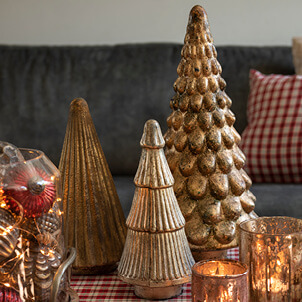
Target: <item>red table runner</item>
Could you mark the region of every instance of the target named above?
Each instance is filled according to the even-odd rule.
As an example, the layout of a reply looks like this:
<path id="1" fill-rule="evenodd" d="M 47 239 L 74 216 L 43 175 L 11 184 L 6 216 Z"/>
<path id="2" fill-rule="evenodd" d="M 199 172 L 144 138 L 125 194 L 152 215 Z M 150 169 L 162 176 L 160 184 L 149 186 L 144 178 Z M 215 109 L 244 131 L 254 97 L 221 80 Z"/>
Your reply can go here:
<path id="1" fill-rule="evenodd" d="M 116 272 L 111 274 L 99 276 L 73 276 L 71 280 L 71 285 L 73 289 L 77 292 L 81 301 L 145 301 L 149 301 L 143 299 L 137 298 L 134 294 L 133 290 L 133 286 L 130 285 L 121 281 Z M 183 293 L 179 296 L 175 298 L 168 300 L 170 301 L 174 301 L 191 302 L 191 284 L 189 283 L 183 286 Z M 228 250 L 228 258 L 236 260 L 240 259 L 239 258 L 239 252 L 238 248 Z"/>

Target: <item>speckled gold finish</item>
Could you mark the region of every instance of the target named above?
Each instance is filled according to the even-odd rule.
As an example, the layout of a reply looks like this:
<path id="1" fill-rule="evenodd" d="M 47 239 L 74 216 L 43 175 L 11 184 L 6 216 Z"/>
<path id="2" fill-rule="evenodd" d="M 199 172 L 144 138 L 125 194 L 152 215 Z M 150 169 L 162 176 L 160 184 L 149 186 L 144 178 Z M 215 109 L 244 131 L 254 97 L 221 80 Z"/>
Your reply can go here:
<path id="1" fill-rule="evenodd" d="M 181 285 L 191 280 L 191 268 L 194 262 L 184 230 L 185 220 L 179 208 L 173 189 L 174 181 L 166 160 L 163 149 L 165 143 L 158 123 L 154 120 L 148 120 L 145 125 L 144 132 L 140 144 L 142 148 L 142 152 L 138 169 L 134 181 L 136 188 L 131 209 L 126 222 L 128 230 L 124 251 L 118 267 L 119 276 L 126 282 L 134 285 L 136 296 L 148 299 L 168 299 L 181 293 Z"/>
<path id="2" fill-rule="evenodd" d="M 253 210 L 255 206 L 255 197 L 249 190 L 252 183 L 250 179 L 243 169 L 245 162 L 245 156 L 239 148 L 240 136 L 233 126 L 236 118 L 230 109 L 232 102 L 225 92 L 226 83 L 221 76 L 222 69 L 218 61 L 205 10 L 200 6 L 196 6 L 191 10 L 185 38 L 185 43 L 182 49 L 180 63 L 177 69 L 178 77 L 174 85 L 175 95 L 170 102 L 170 106 L 173 111 L 167 120 L 168 130 L 165 135 L 166 147 L 165 153 L 175 181 L 174 190 L 181 210 L 186 220 L 185 229 L 195 260 L 199 260 L 201 251 L 231 248 L 238 245 L 238 231 L 236 226 L 241 222 L 256 216 Z"/>
<path id="3" fill-rule="evenodd" d="M 111 271 L 116 268 L 116 265 L 122 255 L 126 234 L 126 228 L 124 216 L 109 168 L 100 144 L 89 110 L 87 103 L 84 99 L 74 99 L 70 106 L 70 111 L 66 134 L 59 167 L 62 176 L 65 237 L 67 246 L 75 247 L 77 251 L 77 255 L 73 267 L 73 272 L 80 274 L 97 274 Z"/>

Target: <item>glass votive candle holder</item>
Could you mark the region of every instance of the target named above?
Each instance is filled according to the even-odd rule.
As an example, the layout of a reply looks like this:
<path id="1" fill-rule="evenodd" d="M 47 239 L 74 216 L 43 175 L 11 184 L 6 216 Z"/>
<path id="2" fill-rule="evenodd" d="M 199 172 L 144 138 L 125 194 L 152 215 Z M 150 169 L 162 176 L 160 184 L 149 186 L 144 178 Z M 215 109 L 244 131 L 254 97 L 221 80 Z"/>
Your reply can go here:
<path id="1" fill-rule="evenodd" d="M 302 220 L 294 218 L 279 216 L 281 217 L 262 217 L 243 222 L 239 225 L 240 233 L 240 260 L 248 265 L 249 269 L 250 295 L 250 301 L 264 302 L 269 301 L 288 301 L 295 302 L 302 301 Z"/>
<path id="2" fill-rule="evenodd" d="M 206 260 L 196 263 L 192 268 L 192 301 L 199 302 L 199 301 L 206 302 L 227 302 L 248 302 L 248 269 L 246 265 L 237 261 L 225 259 L 226 260 Z"/>

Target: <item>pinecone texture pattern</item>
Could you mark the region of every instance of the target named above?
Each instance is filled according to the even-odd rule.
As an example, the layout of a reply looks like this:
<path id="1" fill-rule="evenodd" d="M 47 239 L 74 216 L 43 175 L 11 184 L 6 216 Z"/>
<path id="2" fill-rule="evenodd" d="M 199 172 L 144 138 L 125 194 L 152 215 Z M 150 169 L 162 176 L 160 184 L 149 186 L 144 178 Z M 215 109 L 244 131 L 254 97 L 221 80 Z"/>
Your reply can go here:
<path id="1" fill-rule="evenodd" d="M 27 278 L 27 290 L 29 294 L 29 298 L 32 298 L 36 301 L 42 302 L 46 302 L 50 300 L 50 291 L 52 283 L 54 276 L 62 261 L 62 256 L 56 249 L 52 249 L 47 245 L 42 242 L 38 244 L 34 243 L 30 243 L 29 248 L 25 254 L 25 261 L 24 265 Z M 62 290 L 65 284 L 65 280 L 63 280 L 60 286 L 60 290 Z"/>
<path id="2" fill-rule="evenodd" d="M 167 120 L 168 130 L 165 135 L 166 147 L 165 152 L 169 166 L 175 179 L 174 190 L 181 210 L 186 220 L 186 232 L 191 249 L 193 253 L 205 250 L 216 250 L 234 247 L 238 245 L 238 235 L 237 226 L 240 222 L 258 216 L 254 213 L 255 197 L 249 190 L 252 184 L 251 180 L 243 169 L 245 162 L 245 156 L 239 148 L 240 136 L 234 128 L 235 116 L 230 109 L 232 102 L 225 92 L 226 83 L 221 76 L 222 69 L 217 59 L 217 55 L 205 10 L 200 6 L 196 6 L 191 9 L 184 46 L 181 53 L 181 60 L 177 69 L 178 77 L 174 85 L 175 94 L 170 103 L 170 107 L 173 111 Z"/>

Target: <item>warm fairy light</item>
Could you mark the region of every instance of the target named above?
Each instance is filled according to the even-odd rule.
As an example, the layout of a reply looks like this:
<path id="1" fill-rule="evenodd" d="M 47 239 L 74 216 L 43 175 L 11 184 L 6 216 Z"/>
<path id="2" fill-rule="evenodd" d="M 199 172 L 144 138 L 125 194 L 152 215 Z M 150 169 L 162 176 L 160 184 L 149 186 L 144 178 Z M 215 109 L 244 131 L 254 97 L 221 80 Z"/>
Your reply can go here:
<path id="1" fill-rule="evenodd" d="M 0 232 L 0 235 L 5 236 L 11 232 L 14 228 L 13 226 L 9 226 L 5 228 L 1 228 L 2 232 Z"/>
<path id="2" fill-rule="evenodd" d="M 55 274 L 58 268 L 50 266 L 46 268 L 43 265 L 38 267 L 37 251 L 45 261 L 57 261 L 58 257 L 63 256 L 64 248 L 61 244 L 62 233 L 61 224 L 62 217 L 58 216 L 63 214 L 53 202 L 63 202 L 58 196 L 56 183 L 59 179 L 58 174 L 51 176 L 48 169 L 43 167 L 43 162 L 41 168 L 34 163 L 29 162 L 20 160 L 17 165 L 13 167 L 8 178 L 5 179 L 5 186 L 0 180 L 0 216 L 4 218 L 0 220 L 0 242 L 1 239 L 10 244 L 8 251 L 12 250 L 9 256 L 5 258 L 4 247 L 2 247 L 3 253 L 0 265 L 0 285 L 5 286 L 4 292 L 10 293 L 11 289 L 17 290 L 11 296 L 3 299 L 6 301 L 10 298 L 24 301 L 29 299 L 35 301 L 43 299 L 44 293 L 50 294 L 50 289 L 49 280 L 45 278 L 45 274 Z M 41 285 L 43 289 L 42 294 L 36 293 L 35 288 Z M 48 233 L 48 224 L 57 231 Z M 33 267 L 36 271 L 35 279 L 31 276 Z M 46 206 L 40 205 L 40 201 L 47 201 Z M 26 208 L 28 204 L 33 210 Z M 40 221 L 38 217 L 45 215 Z M 47 217 L 47 213 L 53 213 Z M 36 249 L 39 244 L 38 251 Z"/>
<path id="3" fill-rule="evenodd" d="M 46 249 L 48 250 L 44 249 L 40 249 L 40 253 L 45 256 L 53 256 L 55 251 L 51 249 Z"/>
<path id="4" fill-rule="evenodd" d="M 3 199 L 4 197 L 3 198 L 4 192 L 4 191 L 1 187 L 0 190 L 0 199 L 1 197 L 0 202 L 0 206 L 1 208 L 5 208 L 7 206 L 5 200 Z"/>

